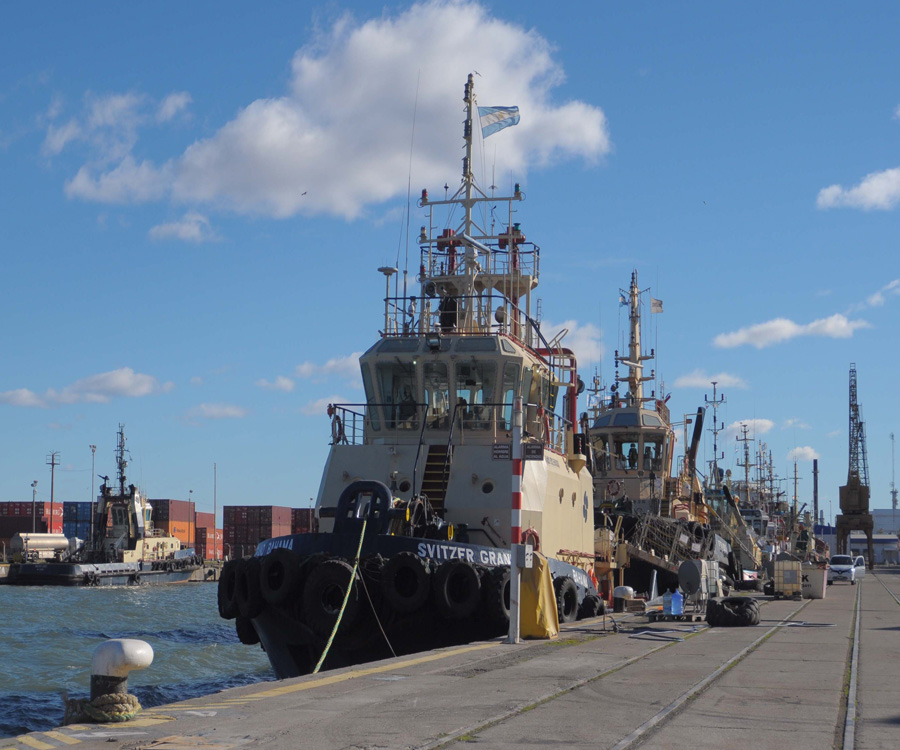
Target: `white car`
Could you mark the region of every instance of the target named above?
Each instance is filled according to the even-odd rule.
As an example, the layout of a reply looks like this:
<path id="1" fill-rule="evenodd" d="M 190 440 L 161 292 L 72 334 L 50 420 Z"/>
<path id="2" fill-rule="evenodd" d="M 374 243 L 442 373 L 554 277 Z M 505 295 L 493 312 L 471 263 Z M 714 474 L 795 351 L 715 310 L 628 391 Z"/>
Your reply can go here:
<path id="1" fill-rule="evenodd" d="M 851 583 L 852 586 L 865 575 L 865 564 L 863 556 L 837 555 L 831 556 L 830 565 L 827 575 L 827 582 L 829 586 L 836 581 L 843 581 Z"/>

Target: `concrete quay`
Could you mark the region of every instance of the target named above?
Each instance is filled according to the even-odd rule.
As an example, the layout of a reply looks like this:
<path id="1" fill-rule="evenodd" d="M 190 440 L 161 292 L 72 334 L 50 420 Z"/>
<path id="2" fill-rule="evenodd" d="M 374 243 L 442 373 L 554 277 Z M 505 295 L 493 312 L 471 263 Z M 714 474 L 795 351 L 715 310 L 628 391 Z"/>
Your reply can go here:
<path id="1" fill-rule="evenodd" d="M 0 750 L 67 747 L 172 750 L 183 748 L 366 748 L 431 749 L 474 745 L 501 750 L 524 747 L 607 748 L 782 748 L 818 750 L 825 748 L 896 748 L 900 743 L 900 599 L 900 568 L 879 568 L 856 586 L 830 585 L 825 600 L 765 601 L 759 627 L 710 629 L 702 623 L 649 623 L 643 615 L 613 615 L 620 632 L 613 632 L 613 617 L 599 618 L 566 626 L 558 641 L 511 645 L 494 640 L 278 682 L 253 685 L 147 710 L 127 724 L 70 726 L 0 741 Z"/>

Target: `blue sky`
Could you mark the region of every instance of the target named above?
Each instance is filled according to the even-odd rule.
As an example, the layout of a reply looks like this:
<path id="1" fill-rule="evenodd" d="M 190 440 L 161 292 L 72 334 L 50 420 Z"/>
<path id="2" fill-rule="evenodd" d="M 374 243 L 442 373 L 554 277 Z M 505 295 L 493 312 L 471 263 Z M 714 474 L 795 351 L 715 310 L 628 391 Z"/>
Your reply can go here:
<path id="1" fill-rule="evenodd" d="M 124 422 L 132 454 L 131 476 L 153 497 L 195 498 L 199 508 L 212 509 L 213 462 L 218 464 L 218 504 L 303 504 L 316 494 L 330 439 L 325 403 L 361 401 L 355 358 L 375 340 L 384 291 L 378 266 L 404 262 L 407 192 L 458 184 L 462 84 L 473 69 L 481 105 L 519 105 L 522 122 L 486 140 L 476 167 L 485 185 L 521 183 L 528 199 L 519 207 L 523 231 L 542 248 L 541 304 L 545 329 L 568 327 L 584 373 L 611 378 L 612 353 L 625 330 L 617 300 L 633 269 L 665 306 L 649 333 L 673 413 L 696 411 L 716 378 L 725 393 L 726 467 L 735 464 L 734 424 L 746 420 L 773 453 L 779 475 L 789 476 L 797 454 L 801 502 L 812 504 L 811 456 L 819 456 L 821 508 L 837 513 L 837 487 L 847 479 L 848 366 L 855 361 L 866 428 L 874 508 L 890 506 L 891 434 L 900 422 L 896 381 L 898 363 L 900 147 L 900 11 L 894 3 L 615 3 L 577 4 L 448 2 L 375 6 L 350 2 L 246 4 L 226 2 L 37 5 L 12 1 L 0 8 L 0 208 L 4 272 L 0 278 L 0 500 L 26 500 L 36 478 L 39 499 L 49 499 L 48 452 L 61 452 L 56 499 L 90 499 L 91 443 L 98 445 L 96 474 L 112 474 L 116 427 Z M 423 218 L 413 203 L 413 234 Z"/>

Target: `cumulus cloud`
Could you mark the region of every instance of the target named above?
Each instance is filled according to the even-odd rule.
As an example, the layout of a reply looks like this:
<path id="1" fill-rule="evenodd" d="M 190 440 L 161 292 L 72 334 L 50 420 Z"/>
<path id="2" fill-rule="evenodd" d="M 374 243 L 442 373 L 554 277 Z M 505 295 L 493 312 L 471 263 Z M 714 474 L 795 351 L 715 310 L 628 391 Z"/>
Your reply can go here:
<path id="1" fill-rule="evenodd" d="M 158 169 L 148 161 L 137 162 L 131 155 L 127 155 L 113 168 L 96 177 L 92 168 L 88 166 L 82 166 L 71 180 L 67 181 L 63 189 L 67 196 L 97 202 L 118 204 L 140 203 L 161 199 L 168 189 L 170 171 L 169 167 Z"/>
<path id="2" fill-rule="evenodd" d="M 246 409 L 235 405 L 223 403 L 202 403 L 188 410 L 187 415 L 188 419 L 205 419 L 210 420 L 242 418 L 246 417 L 248 413 Z"/>
<path id="3" fill-rule="evenodd" d="M 160 183 L 174 200 L 253 214 L 286 217 L 301 213 L 357 218 L 369 206 L 406 195 L 409 175 L 409 142 L 413 110 L 417 114 L 413 174 L 416 182 L 426 187 L 458 179 L 462 87 L 468 73 L 477 68 L 476 86 L 480 105 L 514 104 L 520 107 L 521 122 L 487 143 L 495 174 L 513 173 L 521 180 L 529 168 L 567 158 L 593 164 L 611 150 L 606 117 L 600 107 L 580 101 L 555 102 L 551 94 L 565 79 L 550 43 L 534 31 L 494 17 L 484 6 L 469 0 L 429 0 L 394 14 L 361 21 L 346 13 L 294 54 L 290 86 L 282 96 L 252 100 L 210 137 L 196 141 L 180 155 L 130 175 L 149 183 L 143 190 L 132 181 L 128 195 L 145 201 L 158 199 Z M 103 186 L 115 170 L 88 166 L 68 186 L 69 195 L 102 202 L 116 200 Z"/>
<path id="4" fill-rule="evenodd" d="M 567 320 L 557 324 L 545 321 L 541 324 L 541 328 L 549 342 L 564 329 L 568 330 L 561 343 L 561 347 L 570 349 L 575 353 L 580 371 L 584 371 L 586 365 L 598 362 L 602 359 L 604 348 L 602 342 L 602 331 L 595 325 L 590 323 L 581 324 L 574 320 Z"/>
<path id="5" fill-rule="evenodd" d="M 895 279 L 868 297 L 865 303 L 871 307 L 875 307 L 884 306 L 886 299 L 886 295 L 895 296 L 900 295 L 900 279 Z"/>
<path id="6" fill-rule="evenodd" d="M 704 370 L 696 369 L 693 371 L 679 377 L 674 382 L 674 387 L 678 388 L 687 387 L 708 388 L 714 380 L 719 387 L 726 388 L 747 388 L 746 382 L 738 376 L 724 372 L 708 375 Z"/>
<path id="7" fill-rule="evenodd" d="M 811 446 L 798 446 L 789 451 L 787 455 L 787 460 L 792 461 L 811 461 L 820 457 L 817 451 L 815 451 Z"/>
<path id="8" fill-rule="evenodd" d="M 100 374 L 89 376 L 59 390 L 49 388 L 42 394 L 38 394 L 28 389 L 18 389 L 0 393 L 0 403 L 17 406 L 36 407 L 47 407 L 64 404 L 83 403 L 105 403 L 116 397 L 141 397 L 169 391 L 175 386 L 172 382 L 160 383 L 158 379 L 147 374 L 137 373 L 127 367 Z"/>
<path id="9" fill-rule="evenodd" d="M 329 359 L 325 364 L 319 365 L 308 361 L 296 366 L 295 375 L 300 378 L 321 380 L 331 376 L 354 378 L 359 374 L 359 358 L 363 352 L 355 352 L 347 356 Z"/>
<path id="10" fill-rule="evenodd" d="M 193 100 L 191 96 L 188 92 L 176 92 L 165 97 L 157 109 L 156 118 L 158 122 L 167 122 L 186 109 Z"/>
<path id="11" fill-rule="evenodd" d="M 208 218 L 198 212 L 187 212 L 180 221 L 165 223 L 152 227 L 149 231 L 149 236 L 155 240 L 175 239 L 199 244 L 218 240 L 219 236 L 212 227 Z"/>
<path id="12" fill-rule="evenodd" d="M 294 381 L 289 378 L 282 376 L 278 376 L 271 382 L 265 379 L 257 380 L 255 384 L 259 387 L 268 390 L 286 392 L 290 392 L 294 390 L 295 385 Z"/>
<path id="13" fill-rule="evenodd" d="M 817 198 L 817 206 L 821 209 L 826 209 L 842 207 L 859 208 L 866 210 L 889 210 L 895 207 L 900 201 L 900 168 L 892 168 L 880 172 L 870 173 L 857 185 L 851 188 L 845 188 L 837 184 L 832 185 L 821 190 Z"/>
<path id="14" fill-rule="evenodd" d="M 743 434 L 742 426 L 746 425 L 748 437 L 755 438 L 768 432 L 774 428 L 775 424 L 772 420 L 766 419 L 748 419 L 734 422 L 726 427 L 726 436 L 729 438 L 741 437 Z"/>
<path id="15" fill-rule="evenodd" d="M 314 416 L 327 415 L 327 408 L 329 404 L 346 404 L 350 403 L 349 399 L 341 395 L 334 395 L 314 400 L 309 402 L 300 409 L 303 414 Z"/>
<path id="16" fill-rule="evenodd" d="M 744 345 L 752 345 L 759 349 L 778 343 L 805 336 L 816 336 L 830 338 L 850 338 L 856 330 L 870 327 L 869 323 L 863 320 L 850 320 L 842 314 L 836 314 L 826 318 L 817 320 L 807 324 L 798 324 L 786 318 L 780 318 L 743 328 L 736 331 L 717 335 L 713 340 L 713 345 L 720 348 L 732 348 Z"/>
<path id="17" fill-rule="evenodd" d="M 811 429 L 810 425 L 807 424 L 801 420 L 794 418 L 789 418 L 783 423 L 781 428 L 782 430 L 793 429 Z"/>

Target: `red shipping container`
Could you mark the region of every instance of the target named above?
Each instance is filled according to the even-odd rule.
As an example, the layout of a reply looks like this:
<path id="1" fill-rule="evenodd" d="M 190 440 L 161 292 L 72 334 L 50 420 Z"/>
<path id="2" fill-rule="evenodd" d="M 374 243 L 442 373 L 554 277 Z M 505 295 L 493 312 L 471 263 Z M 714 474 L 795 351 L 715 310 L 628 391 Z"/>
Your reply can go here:
<path id="1" fill-rule="evenodd" d="M 195 523 L 197 528 L 214 528 L 215 524 L 215 518 L 213 513 L 201 512 L 195 512 Z"/>

